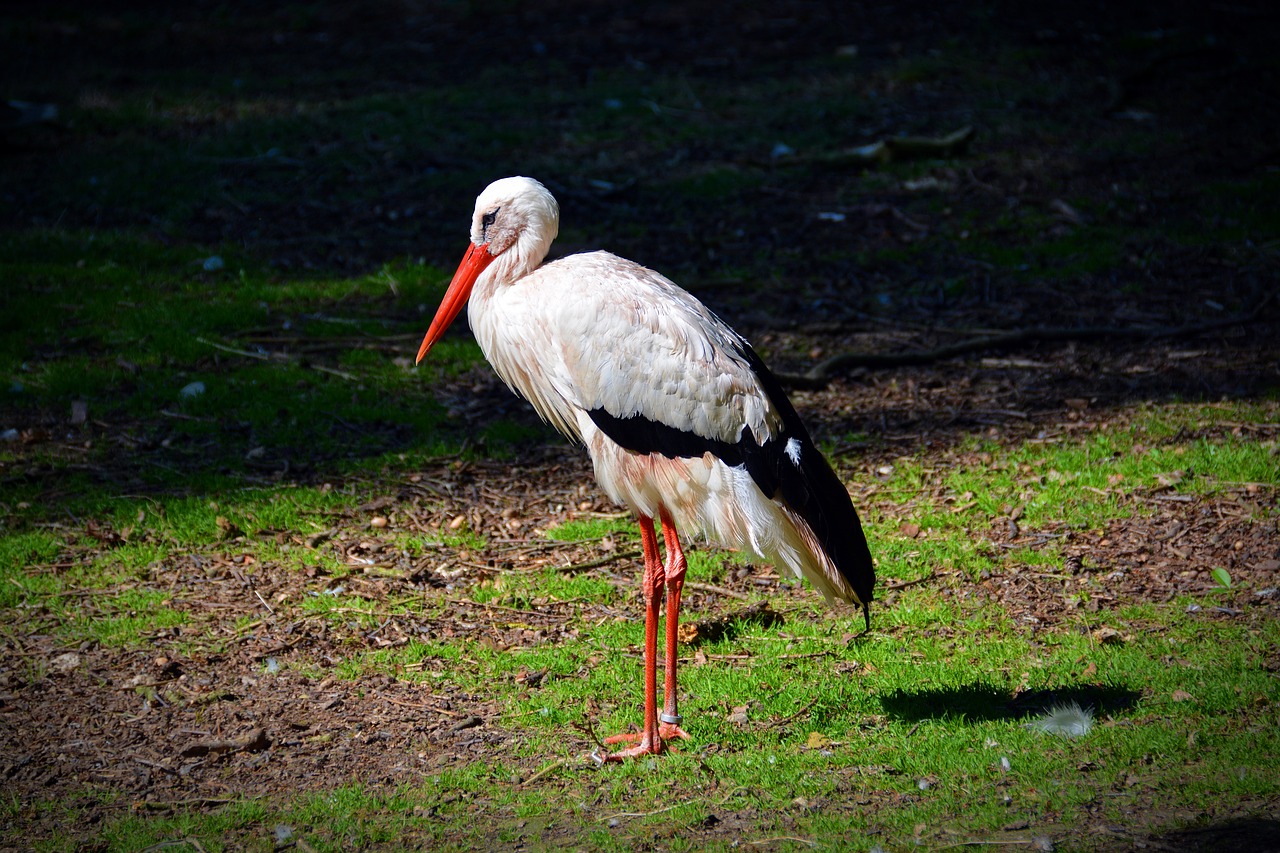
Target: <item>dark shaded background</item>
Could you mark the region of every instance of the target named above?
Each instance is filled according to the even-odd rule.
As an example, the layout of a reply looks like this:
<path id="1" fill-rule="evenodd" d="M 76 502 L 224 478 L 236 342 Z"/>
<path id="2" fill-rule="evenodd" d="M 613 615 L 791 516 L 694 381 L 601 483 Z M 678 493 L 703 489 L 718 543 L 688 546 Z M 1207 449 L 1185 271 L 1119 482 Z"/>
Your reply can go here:
<path id="1" fill-rule="evenodd" d="M 770 326 L 782 318 L 852 321 L 851 309 L 933 317 L 964 302 L 989 322 L 1108 319 L 1128 311 L 1171 321 L 1202 313 L 1201 293 L 1232 307 L 1249 305 L 1274 269 L 1274 245 L 1263 259 L 1224 258 L 1224 251 L 1274 240 L 1275 212 L 1250 217 L 1251 234 L 1207 223 L 1208 245 L 1190 248 L 1149 239 L 1165 224 L 1194 228 L 1206 185 L 1269 180 L 1280 160 L 1274 14 L 1268 4 L 1043 4 L 683 3 L 626 9 L 615 3 L 386 3 L 338 4 L 18 4 L 5 14 L 0 70 L 7 96 L 59 104 L 59 130 L 4 135 L 1 225 L 150 228 L 172 240 L 236 244 L 287 269 L 367 269 L 396 256 L 421 256 L 444 267 L 456 261 L 473 195 L 495 176 L 531 173 L 559 191 L 566 228 L 558 251 L 605 247 L 657 267 L 694 289 L 729 280 L 708 298 L 737 321 Z M 979 131 L 969 154 L 946 166 L 948 216 L 1033 253 L 1041 235 L 1009 219 L 1020 210 L 1053 211 L 1054 199 L 1094 203 L 1088 222 L 1143 233 L 1115 267 L 1068 283 L 1026 281 L 1015 262 L 974 261 L 927 195 L 867 180 L 864 170 L 770 157 L 774 143 L 787 143 L 803 158 L 899 134 L 942 134 L 969 123 Z M 273 150 L 271 130 L 292 113 L 310 116 L 315 133 L 287 140 L 270 166 L 193 155 L 203 176 L 194 192 L 167 198 L 164 174 L 100 175 L 98 185 L 65 186 L 69 164 L 132 142 L 180 151 L 225 134 L 258 142 L 241 160 Z M 620 134 L 612 135 L 598 116 L 610 80 L 620 89 Z M 111 104 L 135 111 L 139 97 L 161 115 L 112 120 Z M 814 220 L 818 211 L 850 210 L 842 229 Z M 652 127 L 636 135 L 634 113 L 654 110 Z M 352 115 L 351 101 L 384 95 L 384 110 L 364 104 Z M 1146 134 L 1140 149 L 1123 142 L 1136 125 Z M 415 101 L 429 93 L 433 106 L 415 112 Z"/>

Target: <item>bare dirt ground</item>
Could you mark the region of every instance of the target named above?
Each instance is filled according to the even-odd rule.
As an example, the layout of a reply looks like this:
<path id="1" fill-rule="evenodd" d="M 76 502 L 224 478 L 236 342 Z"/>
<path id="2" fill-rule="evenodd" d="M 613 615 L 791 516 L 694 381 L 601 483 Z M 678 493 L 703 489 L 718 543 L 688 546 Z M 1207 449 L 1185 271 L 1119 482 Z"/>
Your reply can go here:
<path id="1" fill-rule="evenodd" d="M 614 512 L 591 485 L 589 465 L 575 449 L 554 443 L 530 449 L 519 465 L 449 461 L 402 482 L 393 501 L 333 520 L 333 538 L 314 542 L 282 529 L 280 540 L 411 570 L 408 579 L 366 575 L 346 582 L 375 612 L 389 600 L 425 595 L 441 605 L 432 619 L 386 618 L 375 631 L 304 616 L 287 603 L 309 579 L 270 564 L 247 567 L 233 537 L 216 553 L 182 554 L 149 569 L 138 585 L 165 589 L 191 620 L 187 633 L 224 637 L 223 652 L 183 656 L 183 632 L 160 635 L 146 652 L 64 646 L 41 632 L 38 612 L 22 641 L 0 650 L 0 778 L 9 797 L 63 800 L 77 807 L 83 837 L 123 809 L 152 812 L 349 783 L 413 783 L 441 768 L 515 745 L 488 695 L 471 695 L 376 675 L 349 682 L 323 674 L 351 649 L 394 646 L 414 637 L 478 636 L 500 648 L 552 642 L 578 620 L 618 616 L 598 603 L 547 604 L 516 612 L 473 605 L 451 589 L 538 559 L 578 565 L 620 584 L 631 585 L 635 561 L 613 544 L 556 545 L 531 534 L 574 512 Z M 1270 246 L 1182 248 L 1155 242 L 1132 245 L 1121 269 L 1060 284 L 1024 285 L 986 269 L 982 292 L 954 299 L 915 289 L 890 325 L 838 305 L 813 314 L 813 296 L 843 274 L 859 292 L 896 291 L 908 283 L 822 268 L 792 268 L 804 285 L 763 308 L 758 293 L 715 289 L 715 307 L 771 354 L 776 367 L 800 371 L 833 352 L 929 349 L 957 339 L 935 330 L 1137 323 L 1173 327 L 1222 317 L 1205 298 L 1264 308 L 1251 322 L 1173 338 L 1058 343 L 886 371 L 860 371 L 794 398 L 817 435 L 872 434 L 873 443 L 836 449 L 843 469 L 863 472 L 906 452 L 923 453 L 937 466 L 989 464 L 957 448 L 963 435 L 1039 439 L 1122 422 L 1138 401 L 1238 399 L 1276 393 L 1280 343 L 1275 301 L 1276 246 Z M 787 2 L 765 14 L 743 3 L 728 16 L 740 31 L 721 39 L 722 11 L 693 5 L 622 16 L 603 3 L 532 4 L 515 8 L 502 24 L 479 32 L 449 10 L 418 17 L 416 27 L 403 27 L 401 6 L 320 13 L 315 30 L 342 33 L 341 59 L 399 75 L 422 41 L 455 58 L 439 63 L 461 75 L 480 56 L 525 49 L 531 25 L 558 60 L 587 73 L 619 52 L 653 65 L 697 55 L 704 64 L 805 56 L 856 41 L 872 61 L 913 54 L 976 25 L 973 19 L 937 3 L 814 10 Z M 1145 220 L 1186 217 L 1194 184 L 1280 165 L 1274 67 L 1250 59 L 1275 32 L 1244 13 L 1234 18 L 1190 5 L 1168 12 L 1176 27 L 1225 32 L 1222 49 L 1136 64 L 1115 96 L 1183 126 L 1181 157 L 1154 163 L 1126 154 L 1082 160 L 1073 140 L 1046 136 L 1013 157 L 977 156 L 951 175 L 959 190 L 951 205 L 979 212 L 1052 201 L 1062 194 L 1106 198 L 1115 182 L 1155 184 Z M 1051 630 L 1070 614 L 1060 575 L 1094 577 L 1095 601 L 1114 607 L 1209 589 L 1211 565 L 1227 567 L 1241 591 L 1221 597 L 1216 619 L 1274 620 L 1280 598 L 1254 593 L 1277 585 L 1280 535 L 1244 520 L 1275 499 L 1274 489 L 1243 484 L 1212 498 L 1161 500 L 1158 512 L 1115 522 L 1097 539 L 1069 539 L 1061 572 L 990 577 L 978 585 L 937 577 L 949 594 L 998 602 L 1036 630 Z M 402 250 L 402 235 L 367 212 L 321 202 L 253 220 L 211 214 L 189 240 L 239 240 L 286 263 L 355 268 Z M 1145 12 L 1071 6 L 1002 24 L 1011 37 L 1056 46 L 1048 71 L 1091 91 L 1091 30 L 1150 26 Z M 723 252 L 747 238 L 794 246 L 813 225 L 807 212 L 839 203 L 824 174 L 795 172 L 771 176 L 755 220 L 733 219 L 750 237 L 723 236 Z M 398 528 L 438 530 L 459 513 L 491 538 L 483 551 L 406 562 L 367 528 L 370 514 L 387 514 Z M 863 247 L 907 244 L 935 224 L 896 217 L 906 194 L 888 190 L 852 213 Z M 461 429 L 519 407 L 486 371 L 478 370 L 441 392 Z M 1223 823 L 1212 840 L 1188 832 L 1149 840 L 1154 849 L 1276 849 L 1272 822 Z M 644 195 L 622 198 L 589 229 L 601 244 L 627 254 L 626 224 L 645 215 Z M 291 41 L 271 59 L 302 75 L 333 61 L 323 42 Z M 647 253 L 676 269 L 693 262 L 683 241 L 656 222 Z M 424 229 L 418 249 L 443 265 L 457 254 L 457 227 Z M 999 547 L 1034 544 L 1009 516 L 973 533 Z M 963 261 L 943 251 L 919 257 L 912 285 L 955 270 Z M 235 43 L 202 42 L 207 58 L 269 50 L 270 32 Z M 1187 433 L 1186 440 L 1232 430 L 1274 442 L 1277 426 L 1218 422 Z M 900 110 L 928 112 L 956 97 L 944 89 L 904 96 Z M 761 566 L 725 584 L 732 593 L 780 583 Z M 722 592 L 691 590 L 691 607 L 715 612 L 736 604 Z M 180 62 L 179 54 L 162 42 L 136 60 L 139 66 Z M 115 531 L 95 528 L 78 561 L 118 542 Z M 107 48 L 87 46 L 78 63 L 120 62 Z M 1223 821 L 1260 808 L 1244 802 L 1220 807 Z M 1067 101 L 1026 105 L 1030 110 L 1092 110 Z M 707 836 L 733 832 L 729 814 Z M 263 666 L 273 659 L 283 673 L 263 679 Z M 93 590 L 82 592 L 85 615 L 93 614 Z M 88 790 L 114 791 L 120 799 L 85 795 Z M 638 600 L 621 612 L 638 619 Z"/>

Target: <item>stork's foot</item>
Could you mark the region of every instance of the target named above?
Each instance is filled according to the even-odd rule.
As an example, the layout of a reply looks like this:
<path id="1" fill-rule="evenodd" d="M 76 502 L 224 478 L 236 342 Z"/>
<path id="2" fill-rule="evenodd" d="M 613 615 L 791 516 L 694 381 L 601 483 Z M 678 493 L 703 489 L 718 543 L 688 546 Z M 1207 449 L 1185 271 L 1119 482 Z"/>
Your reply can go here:
<path id="1" fill-rule="evenodd" d="M 688 740 L 692 737 L 685 732 L 678 725 L 664 722 L 659 724 L 659 733 L 662 740 Z M 643 733 L 637 732 L 629 732 L 611 736 L 605 739 L 605 744 L 626 743 L 633 743 L 637 744 L 643 742 Z"/>
<path id="2" fill-rule="evenodd" d="M 627 758 L 660 754 L 668 748 L 667 741 L 687 740 L 691 737 L 677 725 L 662 722 L 659 726 L 659 738 L 646 742 L 643 733 L 637 732 L 622 733 L 605 738 L 604 743 L 611 745 L 627 743 L 635 745 L 607 756 L 604 761 L 621 761 Z"/>
<path id="3" fill-rule="evenodd" d="M 613 736 L 605 739 L 605 744 L 631 743 L 636 745 L 606 755 L 603 760 L 607 762 L 621 762 L 627 759 L 659 754 L 664 751 L 665 745 L 661 738 L 646 741 L 641 734 L 628 733 Z"/>

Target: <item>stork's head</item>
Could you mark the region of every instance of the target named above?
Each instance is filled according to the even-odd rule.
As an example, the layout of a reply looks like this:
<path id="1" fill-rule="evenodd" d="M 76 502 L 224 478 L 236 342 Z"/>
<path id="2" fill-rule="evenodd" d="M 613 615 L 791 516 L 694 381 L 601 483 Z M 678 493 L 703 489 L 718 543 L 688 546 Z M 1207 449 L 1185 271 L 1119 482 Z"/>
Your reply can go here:
<path id="1" fill-rule="evenodd" d="M 512 282 L 534 270 L 541 264 L 558 232 L 559 210 L 556 200 L 540 182 L 526 177 L 509 177 L 493 182 L 477 198 L 470 231 L 470 245 L 451 282 L 419 350 L 416 361 L 422 359 L 465 305 L 477 280 L 485 273 L 498 283 Z"/>
<path id="2" fill-rule="evenodd" d="M 489 254 L 496 258 L 511 251 L 534 268 L 541 262 L 558 232 L 559 208 L 555 198 L 539 181 L 525 177 L 509 177 L 492 182 L 477 198 L 471 226 L 471 240 L 474 245 L 486 247 Z"/>

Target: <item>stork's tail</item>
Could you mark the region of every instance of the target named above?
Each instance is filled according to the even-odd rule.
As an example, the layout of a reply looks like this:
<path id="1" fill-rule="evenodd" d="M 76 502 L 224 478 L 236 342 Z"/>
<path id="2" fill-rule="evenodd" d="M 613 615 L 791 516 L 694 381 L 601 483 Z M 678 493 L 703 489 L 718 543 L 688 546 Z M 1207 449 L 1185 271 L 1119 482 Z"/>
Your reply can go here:
<path id="1" fill-rule="evenodd" d="M 802 462 L 801 469 L 805 482 L 803 494 L 794 496 L 793 506 L 813 531 L 821 545 L 822 550 L 854 592 L 856 602 L 862 605 L 869 626 L 869 603 L 873 599 L 875 580 L 874 564 L 860 521 L 847 490 L 827 461 L 815 447 Z"/>
<path id="2" fill-rule="evenodd" d="M 874 565 L 861 523 L 848 492 L 826 459 L 814 444 L 807 430 L 776 379 L 753 350 L 746 346 L 744 354 L 756 372 L 761 384 L 783 421 L 782 434 L 746 459 L 747 468 L 758 483 L 769 485 L 774 496 L 788 511 L 811 556 L 811 565 L 800 567 L 828 599 L 838 598 L 860 604 L 869 629 L 869 604 L 873 597 L 875 578 Z"/>
<path id="3" fill-rule="evenodd" d="M 837 598 L 861 605 L 869 629 L 869 604 L 874 595 L 875 573 L 872 557 L 856 511 L 846 489 L 830 466 L 814 446 L 802 446 L 800 451 L 801 463 L 793 476 L 782 478 L 779 496 L 808 553 L 802 571 L 829 601 Z"/>

